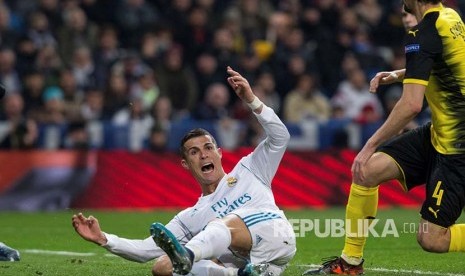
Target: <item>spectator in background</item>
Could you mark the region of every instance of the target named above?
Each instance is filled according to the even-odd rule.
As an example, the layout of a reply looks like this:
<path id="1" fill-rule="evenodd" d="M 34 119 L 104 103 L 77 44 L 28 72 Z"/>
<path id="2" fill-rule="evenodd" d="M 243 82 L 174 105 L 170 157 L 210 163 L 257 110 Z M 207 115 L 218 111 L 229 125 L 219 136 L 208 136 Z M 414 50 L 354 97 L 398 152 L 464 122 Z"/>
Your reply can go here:
<path id="1" fill-rule="evenodd" d="M 140 151 L 146 144 L 147 139 L 149 139 L 150 135 L 150 129 L 153 125 L 153 119 L 148 112 L 144 110 L 143 103 L 143 95 L 139 93 L 131 95 L 130 102 L 128 106 L 116 112 L 112 120 L 113 124 L 117 126 L 128 126 L 128 142 L 127 148 L 132 151 Z"/>
<path id="2" fill-rule="evenodd" d="M 122 74 L 112 73 L 109 77 L 104 94 L 104 111 L 103 118 L 107 120 L 112 118 L 117 111 L 125 107 L 129 104 L 129 95 L 128 86 L 126 80 Z"/>
<path id="3" fill-rule="evenodd" d="M 193 73 L 188 66 L 183 66 L 183 50 L 180 45 L 173 45 L 167 52 L 163 59 L 162 63 L 156 67 L 155 71 L 160 89 L 161 93 L 168 96 L 172 103 L 177 118 L 178 117 L 184 117 L 190 115 L 196 104 L 198 95 L 197 84 Z"/>
<path id="4" fill-rule="evenodd" d="M 213 55 L 215 56 L 218 62 L 218 68 L 225 68 L 230 64 L 237 65 L 238 55 L 237 48 L 235 44 L 235 40 L 232 31 L 225 27 L 220 27 L 214 31 L 212 44 L 213 42 L 212 51 Z"/>
<path id="5" fill-rule="evenodd" d="M 184 33 L 184 31 L 187 27 L 188 18 L 189 10 L 192 8 L 193 2 L 192 0 L 174 0 L 162 5 L 166 9 L 163 13 L 165 16 L 165 20 L 167 21 L 167 25 L 171 28 L 173 32 L 174 40 L 179 41 L 183 40 L 181 37 Z"/>
<path id="6" fill-rule="evenodd" d="M 92 53 L 92 58 L 95 64 L 96 69 L 95 69 L 97 77 L 98 75 L 96 86 L 103 88 L 107 81 L 112 65 L 118 61 L 123 55 L 123 50 L 119 47 L 118 32 L 114 26 L 110 25 L 106 25 L 99 29 L 98 42 L 96 48 Z"/>
<path id="7" fill-rule="evenodd" d="M 55 47 L 47 45 L 42 48 L 38 49 L 37 56 L 35 62 L 35 66 L 37 70 L 41 71 L 47 81 L 53 82 L 56 75 L 60 70 L 63 66 L 63 63 Z"/>
<path id="8" fill-rule="evenodd" d="M 331 114 L 331 108 L 329 100 L 321 92 L 318 87 L 316 76 L 312 74 L 303 74 L 298 80 L 296 87 L 291 91 L 287 95 L 284 102 L 284 120 L 293 123 L 299 123 L 305 120 L 313 120 L 324 121 L 328 120 Z"/>
<path id="9" fill-rule="evenodd" d="M 148 146 L 150 151 L 157 153 L 161 153 L 166 151 L 169 137 L 168 136 L 168 132 L 160 125 L 159 124 L 155 124 L 150 130 L 149 144 Z"/>
<path id="10" fill-rule="evenodd" d="M 332 104 L 342 107 L 344 111 L 344 117 L 354 120 L 358 120 L 362 122 L 373 122 L 382 118 L 383 114 L 382 106 L 377 96 L 369 92 L 369 87 L 364 72 L 360 69 L 354 69 L 348 73 L 348 76 L 346 80 L 342 81 L 339 85 L 338 91 L 331 100 Z"/>
<path id="11" fill-rule="evenodd" d="M 28 37 L 24 35 L 18 39 L 15 49 L 17 59 L 16 66 L 18 73 L 22 76 L 28 72 L 32 70 L 31 65 L 35 66 L 37 55 L 37 49 L 34 44 L 32 40 Z M 35 69 L 37 68 L 32 68 Z"/>
<path id="12" fill-rule="evenodd" d="M 301 56 L 296 54 L 291 56 L 288 61 L 286 68 L 281 74 L 275 76 L 276 78 L 277 90 L 281 97 L 281 99 L 284 99 L 288 92 L 294 88 L 297 84 L 298 80 L 307 70 L 307 64 L 305 59 Z"/>
<path id="13" fill-rule="evenodd" d="M 39 0 L 38 3 L 38 11 L 42 12 L 47 18 L 48 22 L 49 22 L 50 26 L 61 26 L 63 22 L 63 19 L 61 15 L 60 6 L 59 0 Z"/>
<path id="14" fill-rule="evenodd" d="M 383 12 L 381 7 L 377 0 L 360 0 L 355 4 L 353 8 L 359 19 L 360 18 L 361 19 L 361 23 L 366 24 L 371 28 L 373 28 L 377 26 L 378 25 L 381 18 Z"/>
<path id="15" fill-rule="evenodd" d="M 169 131 L 171 127 L 171 123 L 173 119 L 173 111 L 172 104 L 170 100 L 167 96 L 159 96 L 153 105 L 151 112 L 151 114 L 153 121 L 152 125 L 155 126 L 160 127 L 167 132 Z"/>
<path id="16" fill-rule="evenodd" d="M 121 30 L 121 35 L 123 46 L 130 48 L 135 48 L 143 33 L 147 29 L 154 27 L 154 25 L 159 19 L 159 14 L 155 7 L 150 3 L 144 0 L 123 0 L 116 6 L 115 17 L 117 25 Z"/>
<path id="17" fill-rule="evenodd" d="M 12 49 L 8 48 L 0 48 L 0 81 L 5 87 L 7 91 L 15 92 L 19 92 L 23 89 L 20 81 L 20 77 L 15 67 L 16 65 L 16 53 Z"/>
<path id="18" fill-rule="evenodd" d="M 298 78 L 307 71 L 317 72 L 321 78 L 321 91 L 330 99 L 337 92 L 339 83 L 346 79 L 353 69 L 362 69 L 368 77 L 375 71 L 396 70 L 404 66 L 404 50 L 399 43 L 403 31 L 402 24 L 407 25 L 408 17 L 399 18 L 401 3 L 375 0 L 347 1 L 326 0 L 322 1 L 190 0 L 161 1 L 143 0 L 95 1 L 22 0 L 18 1 L 3 1 L 0 5 L 0 52 L 14 49 L 17 61 L 9 65 L 13 59 L 6 54 L 0 64 L 0 82 L 3 77 L 2 68 L 9 67 L 19 77 L 6 77 L 6 84 L 9 90 L 23 91 L 27 111 L 34 105 L 40 104 L 40 94 L 43 88 L 34 89 L 35 96 L 30 96 L 26 83 L 30 70 L 36 70 L 46 85 L 57 85 L 61 76 L 61 70 L 70 66 L 73 52 L 78 48 L 89 47 L 96 73 L 96 82 L 91 85 L 100 87 L 105 93 L 105 118 L 111 118 L 117 110 L 127 105 L 128 87 L 134 87 L 139 81 L 138 72 L 140 66 L 148 66 L 169 76 L 166 82 L 159 76 L 160 93 L 169 96 L 179 117 L 187 115 L 197 103 L 202 101 L 207 87 L 214 82 L 222 82 L 224 74 L 221 70 L 227 65 L 238 67 L 240 62 L 244 73 L 251 80 L 255 79 L 257 91 L 269 91 L 262 88 L 257 74 L 263 69 L 269 70 L 274 80 L 281 102 L 295 86 Z M 160 70 L 174 48 L 183 49 L 182 57 L 176 49 L 179 69 Z M 124 75 L 125 80 L 123 90 L 110 87 L 113 71 Z M 363 119 L 377 114 L 375 108 L 366 105 Z M 384 100 L 387 87 L 379 91 L 379 98 Z M 194 94 L 188 89 L 191 81 L 196 84 Z M 63 88 L 66 105 L 69 111 L 67 89 Z M 448 1 L 449 6 L 462 7 L 457 1 Z M 194 69 L 195 77 L 187 77 L 183 74 L 191 75 L 190 68 Z M 235 118 L 243 119 L 249 117 L 235 114 Z M 262 100 L 267 101 L 265 93 Z"/>
<path id="19" fill-rule="evenodd" d="M 112 122 L 117 125 L 126 125 L 130 124 L 134 122 L 139 122 L 146 126 L 147 131 L 152 123 L 152 120 L 149 113 L 144 110 L 143 105 L 143 95 L 139 93 L 130 96 L 129 100 L 129 104 L 117 111 L 112 118 Z"/>
<path id="20" fill-rule="evenodd" d="M 80 117 L 87 121 L 94 121 L 103 119 L 104 104 L 103 92 L 99 88 L 95 87 L 91 87 L 86 90 L 84 100 L 81 106 L 80 112 Z"/>
<path id="21" fill-rule="evenodd" d="M 115 74 L 122 75 L 125 79 L 128 88 L 132 86 L 133 84 L 137 82 L 138 76 L 137 76 L 140 71 L 140 67 L 145 67 L 147 66 L 141 59 L 138 53 L 134 51 L 129 51 L 124 54 L 122 58 L 111 67 L 111 74 Z"/>
<path id="22" fill-rule="evenodd" d="M 71 7 L 64 11 L 64 25 L 58 29 L 57 38 L 61 56 L 65 64 L 70 64 L 76 49 L 85 46 L 93 50 L 97 42 L 98 28 L 95 23 L 89 22 L 86 15 L 83 10 L 78 7 Z"/>
<path id="23" fill-rule="evenodd" d="M 59 87 L 55 86 L 51 86 L 46 88 L 42 96 L 43 103 L 43 107 L 39 111 L 37 115 L 37 119 L 38 123 L 43 124 L 54 124 L 61 125 L 67 123 L 66 111 L 65 108 L 63 91 Z"/>
<path id="24" fill-rule="evenodd" d="M 63 98 L 65 106 L 65 110 L 67 110 L 68 117 L 73 120 L 80 118 L 81 107 L 84 97 L 84 90 L 78 89 L 75 77 L 70 69 L 62 69 L 59 73 L 58 86 L 63 92 Z"/>
<path id="25" fill-rule="evenodd" d="M 2 47 L 5 47 L 12 48 L 15 46 L 17 38 L 18 38 L 18 34 L 11 25 L 12 20 L 11 19 L 11 12 L 10 10 L 4 2 L 0 3 L 0 43 Z"/>
<path id="26" fill-rule="evenodd" d="M 257 95 L 262 101 L 264 103 L 275 111 L 275 113 L 280 114 L 281 112 L 281 101 L 280 97 L 278 93 L 275 89 L 276 86 L 274 77 L 271 72 L 267 71 L 262 71 L 257 77 L 256 81 L 256 85 L 255 89 L 257 89 L 261 92 L 258 92 L 255 90 L 256 94 L 262 92 L 262 94 Z"/>
<path id="27" fill-rule="evenodd" d="M 43 74 L 36 70 L 32 69 L 24 74 L 23 79 L 23 83 L 24 87 L 21 94 L 23 96 L 25 104 L 25 114 L 31 118 L 34 118 L 38 111 L 43 105 L 42 98 L 42 94 L 45 88 L 45 80 Z"/>
<path id="28" fill-rule="evenodd" d="M 287 36 L 283 37 L 283 41 L 278 41 L 276 48 L 275 54 L 272 61 L 277 74 L 286 74 L 288 61 L 294 56 L 299 56 L 303 58 L 306 62 L 306 64 L 313 64 L 313 49 L 306 44 L 303 31 L 299 28 L 293 27 L 289 28 L 289 32 Z M 284 92 L 288 93 L 288 90 Z"/>
<path id="29" fill-rule="evenodd" d="M 156 82 L 154 72 L 153 70 L 146 66 L 140 66 L 136 72 L 137 82 L 133 84 L 130 88 L 130 95 L 140 94 L 142 98 L 144 111 L 149 111 L 160 94 L 160 90 Z"/>
<path id="30" fill-rule="evenodd" d="M 222 83 L 213 83 L 208 87 L 203 101 L 197 105 L 193 112 L 192 117 L 199 120 L 217 120 L 225 118 L 230 116 L 228 106 L 230 99 L 228 87 Z"/>
<path id="31" fill-rule="evenodd" d="M 250 43 L 252 41 L 256 39 L 265 39 L 265 32 L 268 20 L 273 11 L 273 7 L 269 1 L 250 0 L 240 0 L 235 2 L 229 9 L 225 11 L 225 14 L 231 17 L 236 15 L 237 19 L 237 22 L 240 22 L 240 31 L 244 37 L 245 41 Z"/>
<path id="32" fill-rule="evenodd" d="M 254 49 L 247 49 L 246 51 L 240 54 L 239 53 L 239 58 L 238 69 L 242 72 L 244 77 L 250 80 L 251 83 L 255 83 L 257 75 L 260 71 L 262 67 L 262 62 L 260 58 L 258 56 Z"/>
<path id="33" fill-rule="evenodd" d="M 139 52 L 144 63 L 148 65 L 153 68 L 159 63 L 162 57 L 166 50 L 170 48 L 173 43 L 173 37 L 172 33 L 169 29 L 164 27 L 161 27 L 154 31 L 151 30 L 144 33 L 141 39 Z"/>
<path id="34" fill-rule="evenodd" d="M 189 47 L 186 47 L 184 53 L 185 57 L 185 61 L 191 64 L 194 63 L 196 57 L 202 52 L 207 49 L 209 40 L 211 42 L 212 33 L 209 27 L 208 22 L 208 12 L 200 7 L 194 7 L 189 11 L 188 18 L 186 27 L 180 30 L 178 40 L 182 45 L 189 45 Z"/>
<path id="35" fill-rule="evenodd" d="M 199 100 L 204 99 L 204 94 L 207 89 L 207 87 L 213 83 L 220 82 L 224 81 L 224 75 L 223 71 L 219 70 L 218 63 L 214 55 L 211 52 L 207 51 L 200 54 L 199 55 L 196 60 L 195 63 L 194 71 L 198 86 Z"/>
<path id="36" fill-rule="evenodd" d="M 28 26 L 27 35 L 31 40 L 34 44 L 35 48 L 40 49 L 47 45 L 50 46 L 57 47 L 57 42 L 53 34 L 49 25 L 48 19 L 44 14 L 39 11 L 36 11 L 31 14 L 28 19 Z"/>
<path id="37" fill-rule="evenodd" d="M 34 148 L 36 145 L 38 137 L 38 129 L 35 121 L 24 116 L 24 101 L 20 93 L 8 93 L 4 99 L 3 107 L 4 111 L 2 121 L 5 121 L 8 129 L 6 135 L 0 141 L 0 148 L 7 149 L 27 149 Z"/>
<path id="38" fill-rule="evenodd" d="M 75 80 L 78 90 L 83 90 L 89 87 L 95 86 L 99 83 L 103 83 L 103 77 L 97 75 L 96 67 L 92 58 L 91 54 L 91 50 L 85 46 L 75 48 L 72 59 L 70 65 L 71 70 Z"/>

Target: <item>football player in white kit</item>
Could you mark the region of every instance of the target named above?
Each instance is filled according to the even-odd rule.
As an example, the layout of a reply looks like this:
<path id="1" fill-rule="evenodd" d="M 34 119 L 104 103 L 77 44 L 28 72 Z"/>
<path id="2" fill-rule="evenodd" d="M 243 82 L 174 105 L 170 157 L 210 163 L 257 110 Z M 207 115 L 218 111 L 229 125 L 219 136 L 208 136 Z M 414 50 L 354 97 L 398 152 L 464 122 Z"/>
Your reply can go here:
<path id="1" fill-rule="evenodd" d="M 181 142 L 182 167 L 190 171 L 201 187 L 202 195 L 194 206 L 184 210 L 177 215 L 165 226 L 155 222 L 151 228 L 152 236 L 144 240 L 130 240 L 102 232 L 97 220 L 92 217 L 86 218 L 82 214 L 74 215 L 72 219 L 74 229 L 85 239 L 101 245 L 111 252 L 129 260 L 144 262 L 157 258 L 152 271 L 154 275 L 186 275 L 280 275 L 297 251 L 294 231 L 284 214 L 276 205 L 271 188 L 271 183 L 286 149 L 290 136 L 285 126 L 271 108 L 263 104 L 254 94 L 247 80 L 228 66 L 228 82 L 240 99 L 249 106 L 264 129 L 267 136 L 255 149 L 252 153 L 241 159 L 231 172 L 225 173 L 221 161 L 222 153 L 215 140 L 208 132 L 202 129 L 194 129 L 185 136 Z"/>

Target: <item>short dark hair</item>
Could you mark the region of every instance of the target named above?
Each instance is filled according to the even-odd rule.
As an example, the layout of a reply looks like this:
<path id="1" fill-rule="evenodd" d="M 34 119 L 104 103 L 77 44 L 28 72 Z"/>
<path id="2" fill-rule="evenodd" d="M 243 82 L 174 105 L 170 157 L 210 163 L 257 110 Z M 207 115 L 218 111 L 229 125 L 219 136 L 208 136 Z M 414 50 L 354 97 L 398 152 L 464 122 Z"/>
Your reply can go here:
<path id="1" fill-rule="evenodd" d="M 181 140 L 179 151 L 180 154 L 184 159 L 185 155 L 185 150 L 184 146 L 187 141 L 193 138 L 207 135 L 211 137 L 213 142 L 216 147 L 217 145 L 217 143 L 215 139 L 211 133 L 206 130 L 202 128 L 196 128 L 194 129 L 193 129 L 186 134 L 184 136 Z"/>

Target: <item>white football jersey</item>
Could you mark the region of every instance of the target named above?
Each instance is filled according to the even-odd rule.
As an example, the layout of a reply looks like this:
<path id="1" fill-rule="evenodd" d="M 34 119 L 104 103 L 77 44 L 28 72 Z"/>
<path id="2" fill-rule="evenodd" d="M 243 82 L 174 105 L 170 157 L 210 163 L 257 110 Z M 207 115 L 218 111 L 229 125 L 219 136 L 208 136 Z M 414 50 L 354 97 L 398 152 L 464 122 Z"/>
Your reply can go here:
<path id="1" fill-rule="evenodd" d="M 255 149 L 252 153 L 241 159 L 231 172 L 227 173 L 221 180 L 214 193 L 205 196 L 201 196 L 195 205 L 182 211 L 171 220 L 166 226 L 178 239 L 183 245 L 197 234 L 212 220 L 216 218 L 221 218 L 231 213 L 239 214 L 248 227 L 263 221 L 279 218 L 285 218 L 284 214 L 276 205 L 271 188 L 271 183 L 286 149 L 290 136 L 286 127 L 272 109 L 264 105 L 261 114 L 254 113 L 266 133 L 266 138 Z M 136 261 L 147 261 L 158 257 L 164 253 L 154 243 L 151 237 L 144 240 L 131 240 L 120 238 L 114 235 L 106 234 L 108 242 L 104 247 L 113 253 L 128 259 Z M 244 216 L 248 214 L 254 215 Z"/>

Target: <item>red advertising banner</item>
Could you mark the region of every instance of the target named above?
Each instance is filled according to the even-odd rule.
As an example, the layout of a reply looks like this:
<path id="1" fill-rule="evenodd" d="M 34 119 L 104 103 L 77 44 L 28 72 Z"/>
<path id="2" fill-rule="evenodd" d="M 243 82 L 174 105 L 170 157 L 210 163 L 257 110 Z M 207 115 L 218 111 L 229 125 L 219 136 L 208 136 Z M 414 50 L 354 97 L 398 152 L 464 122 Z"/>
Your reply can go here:
<path id="1" fill-rule="evenodd" d="M 179 156 L 173 153 L 164 153 L 116 151 L 85 152 L 63 151 L 33 151 L 29 152 L 0 152 L 0 161 L 3 166 L 0 176 L 0 209 L 15 210 L 24 210 L 74 208 L 137 209 L 189 207 L 194 204 L 200 195 L 200 188 L 188 171 L 182 168 Z M 277 204 L 283 208 L 324 207 L 334 205 L 345 205 L 351 181 L 350 165 L 356 153 L 351 150 L 339 150 L 335 151 L 307 151 L 303 152 L 287 151 L 273 182 L 273 189 Z M 396 205 L 417 207 L 424 200 L 424 187 L 416 188 L 408 193 L 404 192 L 398 183 L 393 181 L 381 186 L 379 201 L 380 206 L 389 206 Z M 223 163 L 226 171 L 231 170 L 241 157 L 251 152 L 251 148 L 244 148 L 236 151 L 223 153 Z"/>

